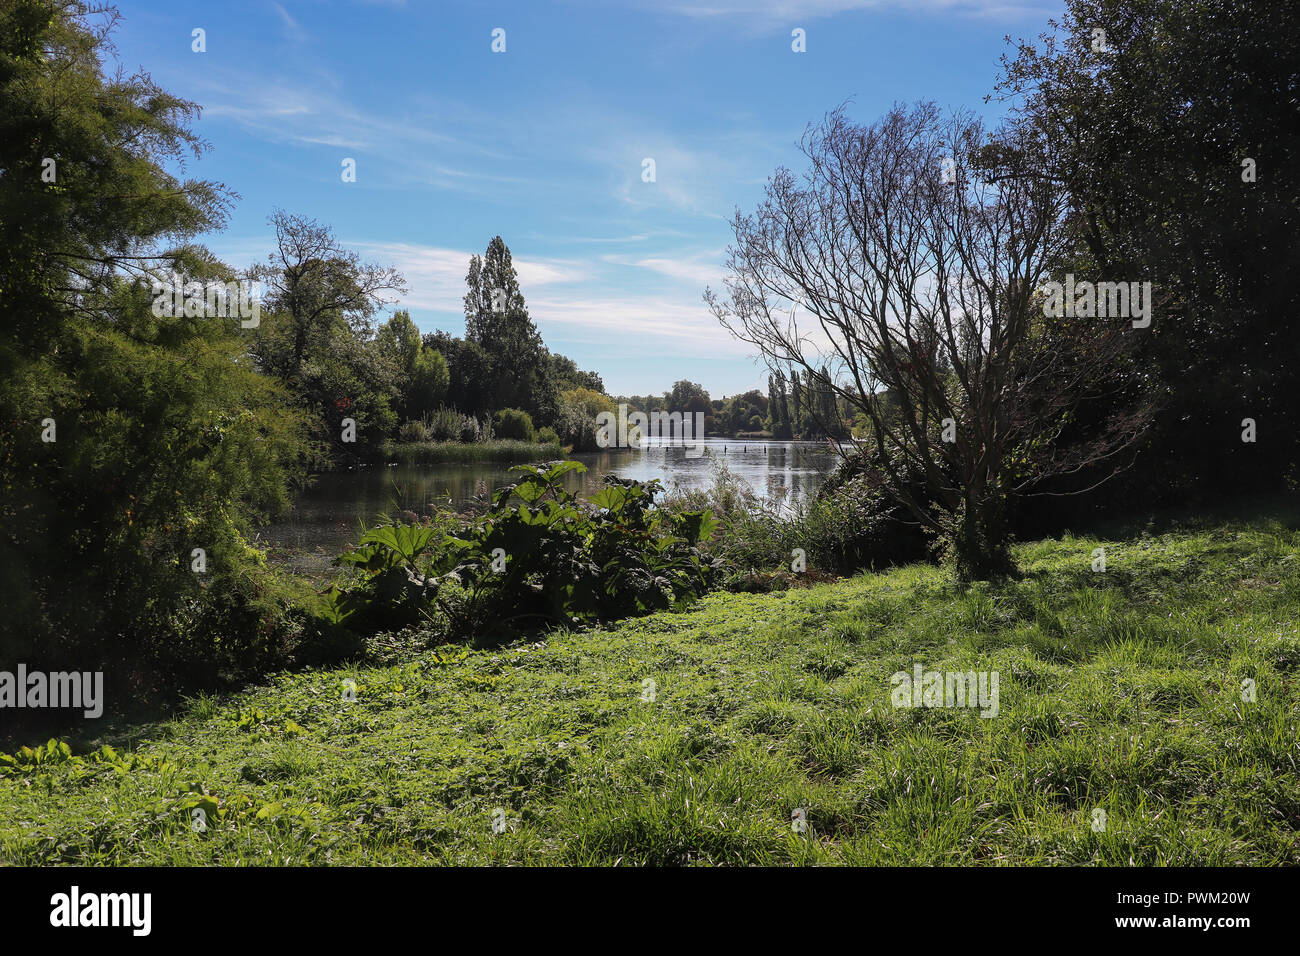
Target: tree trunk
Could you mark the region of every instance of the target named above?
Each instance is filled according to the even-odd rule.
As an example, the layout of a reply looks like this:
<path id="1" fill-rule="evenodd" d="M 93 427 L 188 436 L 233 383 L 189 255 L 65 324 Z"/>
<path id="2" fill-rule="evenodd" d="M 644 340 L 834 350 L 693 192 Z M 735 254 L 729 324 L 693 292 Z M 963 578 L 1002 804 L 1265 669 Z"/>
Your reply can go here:
<path id="1" fill-rule="evenodd" d="M 955 568 L 958 578 L 964 581 L 993 579 L 1014 574 L 1016 569 L 1010 553 L 1010 542 L 1006 525 L 1005 500 L 1000 494 L 968 495 L 953 519 L 953 525 L 946 544 L 949 557 Z"/>

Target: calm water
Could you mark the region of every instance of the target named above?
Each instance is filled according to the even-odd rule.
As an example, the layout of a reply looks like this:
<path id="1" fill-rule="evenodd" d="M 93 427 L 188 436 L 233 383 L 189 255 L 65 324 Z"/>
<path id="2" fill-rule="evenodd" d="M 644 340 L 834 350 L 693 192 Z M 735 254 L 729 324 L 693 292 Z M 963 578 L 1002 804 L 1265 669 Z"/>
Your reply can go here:
<path id="1" fill-rule="evenodd" d="M 261 530 L 257 544 L 271 547 L 274 558 L 303 572 L 317 574 L 328 570 L 330 560 L 379 516 L 400 509 L 424 514 L 434 504 L 461 506 L 477 498 L 483 498 L 512 480 L 508 464 L 479 463 L 399 466 L 320 475 L 297 502 L 289 519 Z M 571 456 L 588 466 L 586 474 L 565 476 L 568 488 L 584 495 L 599 491 L 606 473 L 639 480 L 659 479 L 667 490 L 709 487 L 716 463 L 724 462 L 732 472 L 745 480 L 755 492 L 774 501 L 788 503 L 814 492 L 836 463 L 836 454 L 825 442 L 742 442 L 726 439 L 705 439 L 703 455 L 691 459 L 683 446 L 657 443 L 643 450 L 620 449 Z"/>

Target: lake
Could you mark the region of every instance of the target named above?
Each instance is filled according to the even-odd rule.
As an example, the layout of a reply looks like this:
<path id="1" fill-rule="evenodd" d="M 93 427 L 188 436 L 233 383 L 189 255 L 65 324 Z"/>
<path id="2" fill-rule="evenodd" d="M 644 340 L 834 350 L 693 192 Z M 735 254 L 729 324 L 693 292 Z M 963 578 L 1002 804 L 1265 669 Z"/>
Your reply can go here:
<path id="1" fill-rule="evenodd" d="M 297 500 L 293 512 L 284 520 L 261 529 L 255 540 L 259 547 L 269 547 L 274 561 L 315 577 L 329 573 L 331 559 L 383 514 L 402 509 L 425 514 L 433 504 L 460 506 L 488 495 L 513 480 L 508 465 L 494 462 L 427 465 L 406 465 L 321 474 Z M 776 503 L 789 504 L 815 492 L 837 461 L 837 453 L 825 442 L 761 442 L 726 439 L 703 439 L 703 454 L 693 458 L 687 455 L 688 448 L 656 439 L 643 449 L 616 449 L 570 456 L 588 466 L 587 473 L 566 475 L 566 487 L 586 496 L 600 490 L 605 474 L 645 481 L 658 478 L 666 489 L 696 489 L 711 486 L 715 464 L 724 462 L 732 473 L 744 479 L 756 493 Z"/>

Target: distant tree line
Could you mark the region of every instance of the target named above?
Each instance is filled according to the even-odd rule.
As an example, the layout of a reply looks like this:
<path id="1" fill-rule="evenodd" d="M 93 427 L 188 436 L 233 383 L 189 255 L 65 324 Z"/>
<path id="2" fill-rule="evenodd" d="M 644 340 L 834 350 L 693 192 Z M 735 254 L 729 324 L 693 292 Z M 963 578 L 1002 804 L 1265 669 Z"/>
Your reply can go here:
<path id="1" fill-rule="evenodd" d="M 276 250 L 253 274 L 265 283 L 264 314 L 252 337 L 251 353 L 259 369 L 285 384 L 311 422 L 320 464 L 377 458 L 385 440 L 395 437 L 472 441 L 494 435 L 531 440 L 543 428 L 567 435 L 570 444 L 584 445 L 588 422 L 576 411 L 583 403 L 567 393 L 577 390 L 603 391 L 600 375 L 579 369 L 572 359 L 548 351 L 529 315 L 509 250 L 500 237 L 492 239 L 483 258 L 474 254 L 469 263 L 465 337 L 438 332 L 421 335 L 407 310 L 399 310 L 375 329 L 371 318 L 388 297 L 406 288 L 397 271 L 365 263 L 338 244 L 329 226 L 277 210 L 270 219 L 277 235 Z M 452 430 L 435 427 L 434 418 L 450 408 L 463 417 Z"/>
<path id="2" fill-rule="evenodd" d="M 705 416 L 706 435 L 722 437 L 750 436 L 783 440 L 818 440 L 830 437 L 845 438 L 850 432 L 851 411 L 835 392 L 813 376 L 801 378 L 796 372 L 787 379 L 783 370 L 769 376 L 767 395 L 756 389 L 724 398 L 711 399 L 707 390 L 697 383 L 687 380 L 677 381 L 670 390 L 659 395 L 642 395 L 620 396 L 615 401 L 626 403 L 629 411 L 653 412 L 658 411 L 690 413 L 702 412 Z"/>

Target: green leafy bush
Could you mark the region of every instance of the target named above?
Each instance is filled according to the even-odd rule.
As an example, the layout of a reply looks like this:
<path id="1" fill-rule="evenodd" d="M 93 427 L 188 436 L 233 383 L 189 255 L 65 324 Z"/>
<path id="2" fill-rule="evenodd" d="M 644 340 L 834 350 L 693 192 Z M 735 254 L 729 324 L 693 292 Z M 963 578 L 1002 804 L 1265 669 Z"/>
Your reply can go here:
<path id="1" fill-rule="evenodd" d="M 456 442 L 468 444 L 491 441 L 493 437 L 493 430 L 490 422 L 482 421 L 470 415 L 463 414 L 455 409 L 444 406 L 423 414 L 421 421 L 424 431 L 424 437 L 408 439 L 409 441 Z M 399 432 L 399 440 L 408 441 Z"/>
<path id="2" fill-rule="evenodd" d="M 809 555 L 816 553 L 820 566 L 843 573 L 923 560 L 933 552 L 933 542 L 905 509 L 887 500 L 881 488 L 882 479 L 866 453 L 858 452 L 845 458 L 823 484 L 803 517 L 809 539 L 816 543 Z M 917 501 L 927 501 L 923 483 L 918 477 L 913 485 Z"/>
<path id="3" fill-rule="evenodd" d="M 537 435 L 537 442 L 541 444 L 560 444 L 560 438 L 554 429 L 548 426 L 538 430 Z"/>
<path id="4" fill-rule="evenodd" d="M 594 417 L 578 404 L 573 402 L 561 402 L 555 426 L 562 442 L 572 447 L 574 451 L 592 451 L 597 449 L 597 429 Z"/>
<path id="5" fill-rule="evenodd" d="M 530 415 L 524 411 L 512 408 L 508 408 L 497 411 L 493 418 L 494 432 L 499 438 L 515 439 L 527 441 L 533 441 L 535 437 L 535 429 Z"/>
<path id="6" fill-rule="evenodd" d="M 472 416 L 462 415 L 457 438 L 461 443 L 470 444 L 490 441 L 493 437 L 493 431 L 489 422 L 482 421 Z"/>
<path id="7" fill-rule="evenodd" d="M 657 481 L 646 483 L 606 476 L 604 488 L 585 502 L 563 486 L 565 476 L 587 470 L 580 462 L 560 462 L 541 466 L 515 466 L 519 479 L 496 492 L 486 513 L 465 518 L 445 512 L 419 523 L 386 525 L 367 531 L 356 548 L 338 557 L 337 563 L 354 571 L 355 581 L 332 588 L 327 596 L 332 619 L 359 632 L 429 623 L 441 612 L 441 624 L 451 636 L 507 635 L 539 626 L 577 624 L 658 610 L 707 591 L 721 566 L 699 546 L 716 525 L 710 513 L 653 508 L 661 489 Z"/>
<path id="8" fill-rule="evenodd" d="M 435 441 L 452 441 L 459 440 L 461 425 L 462 415 L 453 409 L 443 406 L 423 415 L 422 422 L 429 439 Z"/>
<path id="9" fill-rule="evenodd" d="M 175 177 L 176 161 L 203 144 L 189 126 L 198 109 L 161 89 L 146 75 L 107 75 L 113 16 L 104 25 L 87 4 L 24 3 L 0 6 L 0 127 L 23 132 L 0 136 L 0 432 L 0 670 L 22 660 L 35 669 L 104 671 L 106 704 L 115 717 L 125 706 L 283 666 L 314 633 L 306 615 L 288 608 L 297 595 L 247 543 L 256 525 L 288 508 L 290 484 L 319 450 L 309 438 L 314 411 L 250 360 L 257 330 L 217 316 L 155 314 L 153 277 L 175 271 L 195 283 L 234 281 L 239 275 L 191 239 L 222 228 L 233 197 L 221 184 Z M 34 190 L 30 171 L 44 155 L 59 156 L 58 183 Z M 314 374 L 339 396 L 357 394 L 330 366 Z M 362 402 L 357 424 L 393 427 Z M 267 329 L 277 324 L 269 305 L 261 317 Z"/>
<path id="10" fill-rule="evenodd" d="M 429 434 L 428 430 L 422 422 L 414 421 L 409 421 L 404 423 L 399 427 L 398 434 L 398 440 L 402 442 L 421 442 L 429 440 Z"/>

